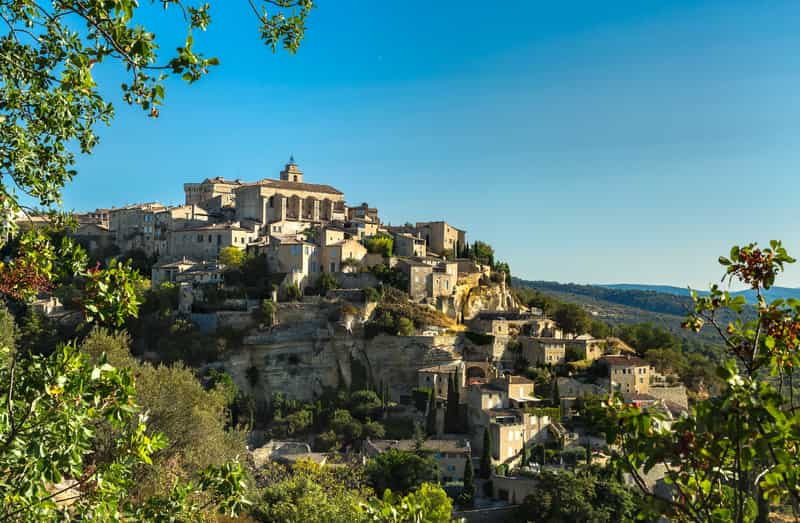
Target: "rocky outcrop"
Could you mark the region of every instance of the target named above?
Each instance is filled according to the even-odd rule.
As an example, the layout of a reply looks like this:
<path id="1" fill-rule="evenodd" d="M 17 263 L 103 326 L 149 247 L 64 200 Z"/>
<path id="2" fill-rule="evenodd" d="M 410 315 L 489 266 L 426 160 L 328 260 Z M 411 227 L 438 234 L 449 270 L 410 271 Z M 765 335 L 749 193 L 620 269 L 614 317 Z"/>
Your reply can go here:
<path id="1" fill-rule="evenodd" d="M 503 283 L 489 283 L 491 284 L 467 285 L 458 285 L 456 293 L 456 306 L 460 313 L 461 322 L 465 322 L 475 317 L 478 313 L 486 311 L 518 311 L 523 308 L 509 288 Z"/>
<path id="2" fill-rule="evenodd" d="M 327 302 L 280 305 L 278 312 L 278 325 L 271 330 L 254 332 L 244 338 L 242 348 L 230 351 L 222 364 L 240 388 L 258 401 L 268 402 L 274 392 L 282 392 L 289 399 L 310 400 L 328 388 L 349 387 L 353 379 L 353 366 L 357 365 L 366 370 L 366 379 L 371 383 L 388 385 L 393 399 L 410 392 L 416 382 L 417 369 L 460 358 L 461 337 L 456 335 L 440 336 L 392 336 L 381 334 L 371 339 L 363 339 L 362 318 L 356 318 L 350 331 L 340 323 L 331 323 L 332 307 Z"/>

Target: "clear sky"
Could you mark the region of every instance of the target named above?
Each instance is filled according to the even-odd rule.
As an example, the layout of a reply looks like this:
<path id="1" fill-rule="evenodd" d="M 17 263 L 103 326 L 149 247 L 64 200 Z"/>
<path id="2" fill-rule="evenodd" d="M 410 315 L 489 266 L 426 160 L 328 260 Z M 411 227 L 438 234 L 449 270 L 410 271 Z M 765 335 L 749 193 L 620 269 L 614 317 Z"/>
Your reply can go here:
<path id="1" fill-rule="evenodd" d="M 517 275 L 527 278 L 590 283 L 635 282 L 703 286 L 721 274 L 714 260 L 734 243 L 782 238 L 794 254 L 800 254 L 800 174 L 800 6 L 794 1 L 539 1 L 321 0 L 309 21 L 308 35 L 298 55 L 273 54 L 261 45 L 245 0 L 212 1 L 212 27 L 195 37 L 196 47 L 220 58 L 222 65 L 195 86 L 169 82 L 166 105 L 156 121 L 124 106 L 115 90 L 107 90 L 117 106 L 117 119 L 102 134 L 95 155 L 79 159 L 79 175 L 64 194 L 67 208 L 85 209 L 143 201 L 182 202 L 182 183 L 218 175 L 249 180 L 276 176 L 292 152 L 310 182 L 330 184 L 344 191 L 349 203 L 370 202 L 387 222 L 444 219 L 468 231 L 468 240 L 487 239 Z M 150 25 L 167 49 L 178 44 L 177 18 L 158 17 Z M 783 283 L 800 287 L 800 268 L 789 272 Z M 100 69 L 99 78 L 117 85 L 123 77 Z"/>

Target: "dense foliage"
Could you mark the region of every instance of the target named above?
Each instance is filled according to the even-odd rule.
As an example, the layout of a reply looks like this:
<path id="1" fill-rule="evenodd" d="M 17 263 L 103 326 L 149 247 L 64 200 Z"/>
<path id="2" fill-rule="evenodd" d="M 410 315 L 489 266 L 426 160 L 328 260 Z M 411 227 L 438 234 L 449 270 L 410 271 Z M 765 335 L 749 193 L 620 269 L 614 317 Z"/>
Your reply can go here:
<path id="1" fill-rule="evenodd" d="M 798 519 L 800 503 L 799 471 L 800 421 L 794 392 L 793 373 L 800 361 L 797 350 L 800 346 L 800 301 L 790 299 L 767 302 L 762 292 L 771 287 L 786 264 L 795 262 L 778 241 L 772 241 L 767 249 L 754 244 L 733 248 L 729 257 L 719 258 L 726 270 L 725 278 L 749 286 L 759 296 L 758 315 L 754 320 L 744 315 L 746 305 L 743 296 L 736 297 L 714 285 L 707 296 L 693 296 L 694 308 L 683 326 L 696 332 L 707 324 L 716 331 L 726 346 L 728 360 L 718 366 L 717 371 L 723 385 L 718 395 L 695 403 L 689 415 L 673 423 L 670 431 L 658 422 L 659 414 L 616 403 L 610 404 L 616 430 L 609 434 L 609 442 L 619 446 L 615 464 L 629 474 L 649 502 L 645 508 L 677 521 L 768 521 L 772 510 L 785 507 Z M 655 468 L 664 471 L 669 495 L 658 494 L 643 477 Z M 726 309 L 740 318 L 727 324 L 720 323 L 719 312 Z"/>

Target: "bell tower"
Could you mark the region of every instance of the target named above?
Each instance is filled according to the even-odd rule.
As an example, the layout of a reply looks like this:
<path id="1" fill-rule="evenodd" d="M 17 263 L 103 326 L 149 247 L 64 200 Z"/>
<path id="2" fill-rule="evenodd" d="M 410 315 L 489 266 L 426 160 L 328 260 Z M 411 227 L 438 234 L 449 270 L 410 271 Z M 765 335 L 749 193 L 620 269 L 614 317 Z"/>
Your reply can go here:
<path id="1" fill-rule="evenodd" d="M 284 170 L 280 171 L 280 180 L 285 181 L 303 183 L 303 172 L 299 168 L 295 162 L 293 155 L 291 155 L 289 162 L 285 166 Z"/>

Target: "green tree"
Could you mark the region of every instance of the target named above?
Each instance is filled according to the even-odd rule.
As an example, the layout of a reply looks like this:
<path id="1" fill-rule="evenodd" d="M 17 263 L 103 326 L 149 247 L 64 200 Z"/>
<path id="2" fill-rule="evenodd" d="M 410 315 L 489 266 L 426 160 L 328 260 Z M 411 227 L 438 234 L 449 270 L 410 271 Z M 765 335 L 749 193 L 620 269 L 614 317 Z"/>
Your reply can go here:
<path id="1" fill-rule="evenodd" d="M 368 521 L 383 523 L 415 523 L 419 522 L 434 523 L 451 523 L 452 502 L 445 492 L 440 486 L 428 483 L 423 483 L 418 490 L 401 497 L 388 491 L 384 492 L 383 497 L 361 505 L 362 510 Z"/>
<path id="2" fill-rule="evenodd" d="M 494 250 L 488 243 L 480 241 L 475 241 L 472 245 L 471 253 L 472 259 L 473 259 L 483 265 L 494 266 Z"/>
<path id="3" fill-rule="evenodd" d="M 289 470 L 280 465 L 270 463 L 259 475 L 259 480 L 265 484 L 261 492 L 253 514 L 259 521 L 270 523 L 303 522 L 314 523 L 348 523 L 366 521 L 360 507 L 373 494 L 358 469 L 347 467 L 323 467 L 308 461 L 300 461 Z"/>
<path id="4" fill-rule="evenodd" d="M 397 321 L 397 334 L 400 336 L 412 336 L 416 334 L 416 329 L 413 322 L 409 318 L 403 317 L 399 317 Z"/>
<path id="5" fill-rule="evenodd" d="M 396 493 L 406 494 L 418 488 L 425 482 L 436 482 L 438 478 L 438 466 L 432 457 L 394 449 L 390 449 L 372 458 L 367 465 L 367 473 L 370 483 L 377 492 L 382 492 L 388 489 Z"/>
<path id="6" fill-rule="evenodd" d="M 491 476 L 492 462 L 492 458 L 491 454 L 493 445 L 490 428 L 486 427 L 484 431 L 483 442 L 483 446 L 480 461 L 479 468 L 480 478 L 487 479 Z"/>
<path id="7" fill-rule="evenodd" d="M 588 313 L 584 309 L 578 305 L 570 303 L 566 303 L 561 305 L 554 311 L 553 318 L 562 330 L 568 333 L 580 334 L 584 334 L 591 328 L 592 320 Z"/>
<path id="8" fill-rule="evenodd" d="M 767 249 L 753 244 L 732 248 L 729 257 L 721 257 L 720 262 L 725 268 L 725 279 L 738 282 L 754 291 L 758 300 L 755 319 L 742 296 L 734 296 L 714 285 L 706 297 L 693 293 L 694 309 L 683 325 L 696 332 L 707 325 L 718 334 L 726 346 L 728 359 L 720 364 L 717 370 L 723 384 L 717 396 L 695 402 L 690 414 L 672 424 L 671 430 L 662 430 L 656 422 L 660 415 L 614 402 L 609 410 L 616 430 L 608 440 L 618 446 L 614 464 L 630 475 L 643 495 L 652 517 L 660 515 L 675 521 L 768 521 L 772 510 L 785 502 L 797 520 L 800 503 L 799 467 L 800 423 L 792 380 L 794 370 L 800 363 L 800 303 L 795 300 L 776 300 L 768 303 L 764 296 L 786 265 L 794 262 L 779 241 L 772 241 Z M 643 475 L 657 466 L 666 469 L 666 479 L 677 494 L 671 501 L 657 497 L 643 480 Z M 735 319 L 723 325 L 719 319 L 724 310 Z"/>
<path id="9" fill-rule="evenodd" d="M 589 474 L 576 475 L 569 472 L 544 472 L 538 477 L 536 491 L 525 499 L 518 511 L 518 517 L 525 521 L 548 523 L 558 521 L 590 521 L 600 523 L 615 523 L 621 521 L 632 521 L 636 515 L 636 507 L 633 494 L 619 483 L 599 479 Z"/>
<path id="10" fill-rule="evenodd" d="M 241 267 L 245 259 L 245 252 L 237 247 L 229 246 L 220 250 L 218 260 L 220 264 L 226 268 L 237 269 Z"/>
<path id="11" fill-rule="evenodd" d="M 266 324 L 270 326 L 275 325 L 276 321 L 275 316 L 277 309 L 275 303 L 268 299 L 265 299 L 261 301 L 259 312 L 260 311 L 261 317 Z"/>
<path id="12" fill-rule="evenodd" d="M 130 355 L 130 337 L 121 333 L 114 333 L 100 329 L 92 332 L 79 347 L 90 361 L 100 362 L 105 359 L 116 367 L 129 369 L 136 375 L 136 397 L 139 404 L 148 414 L 147 427 L 164 435 L 171 443 L 152 458 L 152 466 L 135 470 L 135 486 L 130 492 L 138 497 L 154 496 L 169 490 L 175 481 L 188 481 L 202 469 L 210 465 L 219 466 L 246 454 L 245 433 L 227 428 L 229 417 L 228 407 L 234 399 L 237 391 L 230 389 L 231 380 L 216 380 L 217 385 L 206 391 L 192 372 L 181 365 L 155 367 L 147 363 L 141 363 Z M 101 449 L 109 447 L 102 445 L 97 450 L 98 455 L 111 460 L 115 457 Z"/>
<path id="13" fill-rule="evenodd" d="M 454 374 L 448 380 L 448 391 L 445 415 L 445 432 L 455 433 L 461 430 L 460 403 L 458 386 L 456 382 L 457 378 Z"/>
<path id="14" fill-rule="evenodd" d="M 462 492 L 459 498 L 459 503 L 467 507 L 473 506 L 475 492 L 474 477 L 474 470 L 471 456 L 466 456 L 464 466 L 463 487 Z"/>
<path id="15" fill-rule="evenodd" d="M 365 240 L 364 243 L 369 253 L 375 254 L 379 254 L 385 257 L 388 257 L 392 256 L 393 250 L 393 237 L 383 234 L 378 234 Z"/>
<path id="16" fill-rule="evenodd" d="M 331 274 L 327 272 L 321 274 L 317 287 L 323 295 L 327 293 L 327 291 L 333 290 L 338 288 L 339 284 L 335 277 Z"/>
<path id="17" fill-rule="evenodd" d="M 426 417 L 426 430 L 429 435 L 436 435 L 438 431 L 437 426 L 437 402 L 435 390 L 431 390 L 429 396 Z"/>

